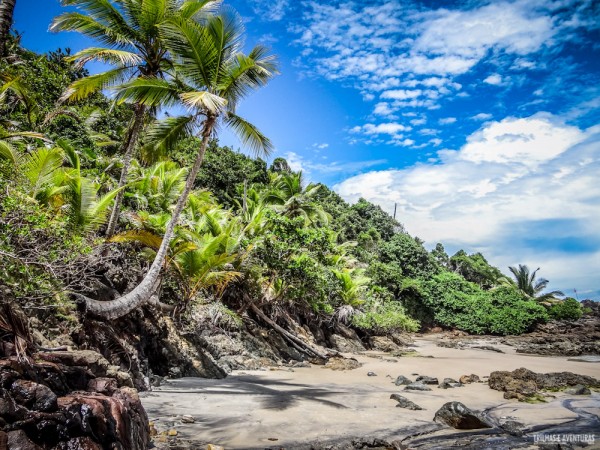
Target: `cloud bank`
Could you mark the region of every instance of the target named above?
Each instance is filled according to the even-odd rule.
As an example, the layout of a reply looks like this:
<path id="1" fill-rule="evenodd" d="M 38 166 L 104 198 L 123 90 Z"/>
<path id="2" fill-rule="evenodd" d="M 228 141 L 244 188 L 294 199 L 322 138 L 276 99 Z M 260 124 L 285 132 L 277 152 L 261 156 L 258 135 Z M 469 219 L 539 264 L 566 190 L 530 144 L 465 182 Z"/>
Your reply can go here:
<path id="1" fill-rule="evenodd" d="M 341 196 L 352 203 L 362 196 L 391 212 L 397 202 L 399 219 L 409 232 L 422 238 L 431 246 L 440 241 L 455 251 L 461 247 L 470 252 L 481 251 L 505 272 L 508 265 L 523 263 L 542 268 L 540 273 L 551 281 L 551 287 L 560 288 L 572 296 L 574 287 L 583 295 L 600 297 L 598 284 L 593 285 L 594 275 L 600 273 L 600 207 L 600 184 L 597 177 L 600 172 L 600 126 L 584 130 L 566 123 L 549 113 L 540 113 L 527 118 L 507 118 L 501 121 L 487 122 L 479 130 L 468 137 L 466 144 L 457 150 L 440 150 L 434 163 L 420 164 L 399 170 L 372 171 L 349 178 L 333 187 Z"/>

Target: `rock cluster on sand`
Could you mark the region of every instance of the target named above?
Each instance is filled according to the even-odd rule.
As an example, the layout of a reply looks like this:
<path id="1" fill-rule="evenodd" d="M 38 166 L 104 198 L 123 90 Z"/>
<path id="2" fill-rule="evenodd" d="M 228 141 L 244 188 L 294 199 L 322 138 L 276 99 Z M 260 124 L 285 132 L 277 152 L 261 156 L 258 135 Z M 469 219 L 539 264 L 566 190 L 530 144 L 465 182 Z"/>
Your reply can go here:
<path id="1" fill-rule="evenodd" d="M 536 394 L 539 390 L 546 389 L 561 389 L 567 387 L 581 385 L 581 387 L 600 388 L 600 380 L 584 375 L 580 375 L 569 372 L 559 372 L 543 374 L 537 373 L 524 368 L 520 368 L 511 372 L 505 371 L 495 371 L 490 374 L 489 383 L 489 387 L 496 390 L 504 391 L 504 398 L 509 399 L 515 398 L 519 400 L 524 400 Z"/>
<path id="2" fill-rule="evenodd" d="M 468 430 L 473 429 L 492 428 L 492 425 L 478 414 L 459 402 L 448 402 L 441 407 L 435 414 L 434 421 L 443 423 L 457 429 L 464 429 Z"/>
<path id="3" fill-rule="evenodd" d="M 128 450 L 146 449 L 149 443 L 149 433 L 148 418 L 135 389 L 131 388 L 131 378 L 111 365 L 99 354 L 89 351 L 42 353 L 34 355 L 35 363 L 20 361 L 14 356 L 0 360 L 0 448 L 31 450 L 51 449 L 56 450 L 78 449 L 99 450 L 106 448 Z"/>

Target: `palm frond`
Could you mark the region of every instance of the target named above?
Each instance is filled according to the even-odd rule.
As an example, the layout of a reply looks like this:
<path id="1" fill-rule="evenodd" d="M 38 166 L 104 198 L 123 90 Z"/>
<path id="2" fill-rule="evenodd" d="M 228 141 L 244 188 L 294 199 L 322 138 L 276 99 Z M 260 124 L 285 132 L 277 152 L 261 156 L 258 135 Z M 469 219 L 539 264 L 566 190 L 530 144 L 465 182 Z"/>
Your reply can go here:
<path id="1" fill-rule="evenodd" d="M 239 116 L 233 113 L 228 113 L 225 119 L 226 124 L 232 128 L 238 136 L 244 145 L 248 146 L 250 148 L 257 154 L 267 156 L 273 151 L 273 143 L 255 126 Z"/>

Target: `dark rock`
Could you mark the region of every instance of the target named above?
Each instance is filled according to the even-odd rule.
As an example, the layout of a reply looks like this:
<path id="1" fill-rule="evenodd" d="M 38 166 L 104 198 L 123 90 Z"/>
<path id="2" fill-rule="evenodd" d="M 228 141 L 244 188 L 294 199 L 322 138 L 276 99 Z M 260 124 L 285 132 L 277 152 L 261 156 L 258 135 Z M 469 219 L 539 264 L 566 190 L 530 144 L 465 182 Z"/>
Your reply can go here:
<path id="1" fill-rule="evenodd" d="M 415 382 L 417 383 L 412 383 L 408 385 L 406 385 L 404 389 L 406 390 L 423 391 L 431 391 L 431 388 L 421 383 Z"/>
<path id="2" fill-rule="evenodd" d="M 423 384 L 433 385 L 437 385 L 439 382 L 437 378 L 426 376 L 419 376 L 416 378 L 416 382 L 419 382 Z"/>
<path id="3" fill-rule="evenodd" d="M 463 404 L 459 402 L 448 402 L 441 407 L 435 414 L 434 421 L 443 423 L 457 429 L 473 429 L 490 428 L 493 426 L 475 412 L 471 410 Z"/>
<path id="4" fill-rule="evenodd" d="M 499 353 L 504 353 L 504 351 L 496 347 L 489 345 L 481 345 L 477 346 L 472 346 L 471 348 L 484 350 L 491 351 Z"/>
<path id="5" fill-rule="evenodd" d="M 464 375 L 460 377 L 459 381 L 463 384 L 468 384 L 476 382 L 479 382 L 480 380 L 479 376 L 475 375 L 476 374 L 473 374 L 469 375 Z"/>
<path id="6" fill-rule="evenodd" d="M 44 450 L 39 446 L 31 441 L 23 430 L 15 430 L 7 433 L 7 448 L 11 450 Z"/>
<path id="7" fill-rule="evenodd" d="M 367 376 L 371 377 L 376 376 L 378 375 L 374 372 L 369 372 L 368 371 Z"/>
<path id="8" fill-rule="evenodd" d="M 406 377 L 402 375 L 399 375 L 394 382 L 395 385 L 398 386 L 403 385 L 407 385 L 412 383 L 412 381 Z"/>
<path id="9" fill-rule="evenodd" d="M 545 389 L 559 389 L 571 386 L 579 385 L 593 387 L 600 387 L 600 380 L 587 376 L 574 374 L 570 372 L 560 372 L 544 374 L 540 374 L 524 368 L 520 368 L 512 372 L 504 371 L 495 371 L 490 374 L 489 383 L 490 388 L 505 392 L 504 398 L 516 398 L 520 400 L 534 395 L 538 390 Z"/>
<path id="10" fill-rule="evenodd" d="M 57 397 L 51 389 L 46 386 L 26 380 L 16 380 L 11 387 L 11 393 L 14 399 L 20 404 L 32 410 L 47 412 L 56 411 L 58 407 L 57 402 Z"/>
<path id="11" fill-rule="evenodd" d="M 411 410 L 423 410 L 423 408 L 417 405 L 416 404 L 405 397 L 395 393 L 390 396 L 390 399 L 396 400 L 398 402 L 397 407 L 403 408 Z"/>
<path id="12" fill-rule="evenodd" d="M 524 425 L 521 423 L 513 420 L 509 420 L 500 424 L 500 428 L 501 428 L 509 434 L 513 436 L 521 437 L 524 434 L 523 429 Z"/>
<path id="13" fill-rule="evenodd" d="M 55 448 L 57 450 L 102 450 L 102 446 L 95 442 L 89 437 L 78 437 L 70 440 L 66 442 L 62 442 L 58 444 Z"/>
<path id="14" fill-rule="evenodd" d="M 464 385 L 463 384 L 451 378 L 445 378 L 438 386 L 438 388 L 445 389 L 452 388 L 461 387 Z"/>
<path id="15" fill-rule="evenodd" d="M 389 337 L 381 336 L 374 336 L 370 338 L 370 344 L 373 349 L 385 352 L 396 352 L 401 351 L 401 347 L 391 339 Z"/>
<path id="16" fill-rule="evenodd" d="M 573 395 L 591 395 L 591 391 L 586 386 L 579 384 L 570 389 L 565 390 L 565 393 Z"/>
<path id="17" fill-rule="evenodd" d="M 102 378 L 96 378 L 89 381 L 87 389 L 88 392 L 94 392 L 104 394 L 110 396 L 118 389 L 117 381 L 113 378 L 100 377 Z"/>

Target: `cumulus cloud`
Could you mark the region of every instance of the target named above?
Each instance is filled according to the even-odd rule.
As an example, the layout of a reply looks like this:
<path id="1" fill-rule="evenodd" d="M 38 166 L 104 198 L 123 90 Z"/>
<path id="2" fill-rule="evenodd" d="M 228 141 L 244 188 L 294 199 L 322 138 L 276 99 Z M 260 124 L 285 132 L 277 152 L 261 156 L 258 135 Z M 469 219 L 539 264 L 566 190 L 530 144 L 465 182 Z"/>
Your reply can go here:
<path id="1" fill-rule="evenodd" d="M 544 66 L 544 56 L 553 57 L 553 51 L 569 39 L 574 39 L 575 30 L 599 28 L 591 18 L 594 12 L 590 1 L 567 0 L 556 2 L 545 0 L 522 0 L 466 3 L 463 7 L 417 7 L 412 3 L 399 0 L 377 0 L 366 2 L 335 0 L 324 2 L 305 0 L 302 20 L 291 28 L 298 36 L 296 44 L 309 51 L 297 62 L 308 71 L 334 81 L 353 86 L 360 91 L 365 101 L 376 100 L 372 110 L 375 117 L 392 118 L 408 110 L 434 111 L 451 98 L 468 96 L 483 84 L 508 86 L 511 76 L 503 72 L 512 70 L 527 71 Z M 477 77 L 477 81 L 464 85 L 456 79 L 483 69 L 483 64 L 494 65 L 497 73 Z"/>
<path id="2" fill-rule="evenodd" d="M 521 263 L 542 267 L 542 275 L 551 280 L 553 288 L 599 289 L 594 283 L 600 270 L 600 233 L 596 225 L 600 222 L 600 184 L 596 181 L 600 167 L 600 127 L 585 130 L 569 125 L 549 114 L 538 114 L 527 118 L 511 118 L 487 123 L 469 137 L 466 144 L 459 149 L 438 151 L 438 160 L 398 170 L 372 171 L 349 178 L 335 186 L 335 190 L 349 202 L 364 197 L 390 211 L 398 203 L 398 215 L 409 231 L 426 240 L 431 247 L 438 241 L 456 250 L 481 251 L 494 263 L 506 271 L 506 266 Z"/>
<path id="3" fill-rule="evenodd" d="M 290 4 L 289 0 L 251 0 L 250 2 L 252 6 L 255 13 L 260 17 L 270 21 L 277 21 L 282 20 Z"/>
<path id="4" fill-rule="evenodd" d="M 472 120 L 481 121 L 483 121 L 491 119 L 493 116 L 492 114 L 486 113 L 479 113 L 471 117 Z"/>

